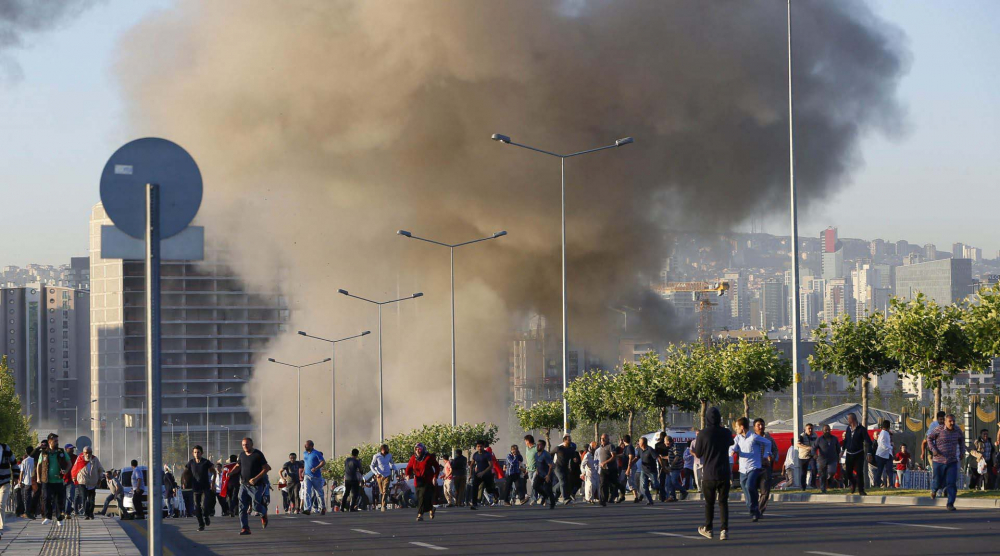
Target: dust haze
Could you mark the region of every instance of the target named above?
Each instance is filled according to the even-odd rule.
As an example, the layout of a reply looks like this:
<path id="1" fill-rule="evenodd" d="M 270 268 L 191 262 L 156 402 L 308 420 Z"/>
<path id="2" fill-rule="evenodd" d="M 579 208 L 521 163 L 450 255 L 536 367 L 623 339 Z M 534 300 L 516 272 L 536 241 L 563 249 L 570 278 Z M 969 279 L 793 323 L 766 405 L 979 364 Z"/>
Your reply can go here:
<path id="1" fill-rule="evenodd" d="M 559 323 L 559 160 L 488 140 L 493 132 L 557 153 L 598 147 L 632 135 L 635 144 L 566 161 L 570 332 L 573 343 L 605 346 L 619 334 L 620 316 L 607 307 L 643 302 L 643 335 L 671 340 L 690 333 L 645 291 L 656 280 L 668 254 L 666 229 L 726 230 L 750 214 L 786 210 L 788 158 L 785 2 L 598 1 L 182 2 L 136 26 L 122 41 L 116 70 L 134 134 L 166 137 L 186 147 L 200 164 L 207 186 L 199 223 L 231 252 L 234 266 L 256 288 L 279 287 L 293 306 L 293 320 L 254 370 L 266 393 L 266 443 L 279 436 L 285 454 L 295 444 L 294 375 L 266 363 L 266 356 L 302 363 L 329 357 L 329 346 L 295 336 L 297 329 L 332 338 L 372 330 L 372 336 L 338 346 L 338 453 L 377 435 L 376 307 L 336 294 L 338 287 L 368 298 L 389 299 L 423 291 L 425 297 L 384 308 L 386 434 L 451 419 L 448 250 L 394 235 L 397 228 L 445 242 L 461 242 L 507 229 L 509 236 L 456 250 L 459 421 L 491 420 L 507 428 L 508 334 L 536 311 Z M 859 140 L 869 132 L 893 136 L 905 129 L 905 115 L 896 98 L 897 83 L 909 65 L 905 37 L 862 2 L 796 1 L 795 6 L 797 172 L 802 208 L 834 195 L 860 163 Z M 303 371 L 303 436 L 329 444 L 329 367 Z"/>

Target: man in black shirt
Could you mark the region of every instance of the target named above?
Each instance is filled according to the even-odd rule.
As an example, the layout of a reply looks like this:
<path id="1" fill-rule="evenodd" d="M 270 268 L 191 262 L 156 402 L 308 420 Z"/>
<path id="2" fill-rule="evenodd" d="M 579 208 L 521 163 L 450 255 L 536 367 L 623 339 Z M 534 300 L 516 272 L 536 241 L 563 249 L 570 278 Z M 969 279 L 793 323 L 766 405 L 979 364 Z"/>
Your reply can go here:
<path id="1" fill-rule="evenodd" d="M 657 433 L 657 440 L 653 448 L 658 457 L 658 469 L 659 501 L 664 502 L 667 498 L 667 489 L 669 485 L 670 477 L 670 470 L 669 451 L 665 441 L 666 436 L 665 432 L 661 431 Z"/>
<path id="2" fill-rule="evenodd" d="M 732 461 L 729 455 L 729 448 L 733 443 L 733 433 L 728 429 L 721 426 L 721 413 L 717 407 L 710 407 L 706 415 L 706 427 L 698 432 L 693 453 L 702 463 L 703 473 L 701 485 L 705 504 L 705 525 L 698 528 L 699 534 L 708 538 L 712 538 L 714 507 L 717 498 L 720 507 L 721 527 L 720 540 L 728 540 L 728 506 Z"/>
<path id="3" fill-rule="evenodd" d="M 210 525 L 210 518 L 214 513 L 214 488 L 215 468 L 211 461 L 202 457 L 203 449 L 199 444 L 192 449 L 193 458 L 187 463 L 186 468 L 192 473 L 192 487 L 194 504 L 194 512 L 199 525 L 198 531 L 203 531 L 206 525 Z"/>
<path id="4" fill-rule="evenodd" d="M 657 464 L 659 458 L 655 451 L 648 444 L 648 440 L 644 437 L 639 437 L 639 446 L 636 452 L 636 458 L 640 461 L 638 485 L 638 489 L 646 499 L 646 505 L 653 505 L 653 498 L 650 489 L 650 484 L 652 484 L 654 490 L 659 490 L 659 486 L 657 480 L 658 471 Z"/>
<path id="5" fill-rule="evenodd" d="M 455 449 L 455 456 L 451 459 L 452 479 L 455 491 L 455 498 L 457 506 L 463 506 L 467 503 L 466 496 L 466 492 L 468 473 L 468 460 L 463 454 L 463 450 Z"/>
<path id="6" fill-rule="evenodd" d="M 240 535 L 247 535 L 251 534 L 248 521 L 248 515 L 253 504 L 255 510 L 261 514 L 262 527 L 266 529 L 268 523 L 267 508 L 264 502 L 265 491 L 269 488 L 266 482 L 266 475 L 271 469 L 262 453 L 253 447 L 253 442 L 251 438 L 247 437 L 242 440 L 242 450 L 238 457 L 236 465 L 229 473 L 239 472 L 241 481 L 239 496 L 239 511 L 241 527 Z"/>
<path id="7" fill-rule="evenodd" d="M 572 444 L 570 435 L 564 435 L 562 444 L 556 448 L 555 455 L 555 465 L 554 472 L 557 478 L 561 495 L 566 506 L 572 503 L 572 488 L 570 484 L 570 467 L 571 461 L 575 458 L 580 458 L 575 448 Z"/>
<path id="8" fill-rule="evenodd" d="M 301 490 L 299 474 L 301 468 L 297 460 L 297 454 L 289 453 L 289 461 L 282 466 L 281 476 L 286 480 L 290 506 L 294 513 L 301 513 L 300 490 Z"/>
<path id="9" fill-rule="evenodd" d="M 342 512 L 349 510 L 353 512 L 357 512 L 361 496 L 361 484 L 363 477 L 361 462 L 358 458 L 359 450 L 355 448 L 351 451 L 351 456 L 345 459 L 344 474 L 344 493 L 342 497 L 340 509 Z M 348 498 L 350 495 L 350 504 L 348 504 Z"/>
<path id="10" fill-rule="evenodd" d="M 469 509 L 476 510 L 480 495 L 479 490 L 481 485 L 484 492 L 492 491 L 495 488 L 492 464 L 493 459 L 491 454 L 485 451 L 485 441 L 478 441 L 476 444 L 476 451 L 471 455 L 470 466 L 472 474 L 472 495 L 473 499 Z"/>

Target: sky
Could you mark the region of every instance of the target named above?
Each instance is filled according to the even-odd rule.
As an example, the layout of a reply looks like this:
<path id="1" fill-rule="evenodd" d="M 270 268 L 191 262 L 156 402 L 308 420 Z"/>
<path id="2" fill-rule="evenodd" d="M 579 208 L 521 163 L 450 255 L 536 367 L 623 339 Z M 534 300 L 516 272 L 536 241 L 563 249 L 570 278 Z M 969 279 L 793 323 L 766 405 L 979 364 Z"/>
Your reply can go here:
<path id="1" fill-rule="evenodd" d="M 997 257 L 1000 239 L 993 231 L 997 214 L 996 187 L 1000 169 L 1000 109 L 994 99 L 1000 87 L 1000 70 L 995 62 L 1000 46 L 994 22 L 1000 19 L 1000 3 L 993 0 L 963 0 L 959 2 L 913 2 L 902 0 L 872 0 L 876 11 L 906 33 L 912 58 L 910 70 L 900 83 L 899 96 L 908 113 L 908 128 L 896 138 L 868 137 L 861 143 L 862 164 L 846 187 L 833 199 L 800 214 L 800 235 L 813 237 L 828 226 L 837 226 L 841 237 L 903 239 L 916 244 L 934 243 L 940 251 L 950 251 L 953 241 L 982 247 L 987 258 Z M 110 0 L 97 4 L 56 29 L 26 36 L 23 48 L 5 50 L 4 57 L 20 66 L 21 78 L 0 80 L 0 265 L 60 264 L 87 253 L 87 224 L 91 206 L 98 201 L 99 176 L 110 153 L 129 140 L 120 93 L 113 70 L 121 35 L 141 20 L 171 6 L 171 0 Z M 787 235 L 787 207 L 778 207 L 765 219 L 764 232 Z"/>

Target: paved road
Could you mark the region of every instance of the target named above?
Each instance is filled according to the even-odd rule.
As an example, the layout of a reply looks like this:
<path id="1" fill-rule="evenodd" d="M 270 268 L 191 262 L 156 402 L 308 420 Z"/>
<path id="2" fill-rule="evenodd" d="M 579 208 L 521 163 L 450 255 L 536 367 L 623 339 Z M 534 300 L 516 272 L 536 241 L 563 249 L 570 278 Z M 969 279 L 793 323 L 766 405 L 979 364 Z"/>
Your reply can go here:
<path id="1" fill-rule="evenodd" d="M 731 505 L 730 541 L 706 540 L 695 532 L 703 517 L 702 502 L 689 501 L 648 507 L 630 502 L 604 508 L 583 504 L 552 509 L 533 507 L 461 509 L 441 509 L 434 521 L 415 522 L 414 510 L 394 510 L 384 514 L 365 512 L 319 516 L 272 516 L 268 529 L 262 532 L 259 519 L 251 522 L 253 535 L 238 537 L 238 520 L 218 517 L 205 532 L 198 532 L 195 519 L 166 520 L 166 543 L 173 555 L 212 555 L 373 554 L 428 554 L 435 553 L 492 555 L 523 554 L 530 550 L 543 554 L 589 552 L 595 550 L 671 549 L 686 555 L 718 555 L 720 549 L 746 554 L 834 556 L 860 556 L 874 554 L 939 555 L 1000 554 L 1000 515 L 994 510 L 962 510 L 950 513 L 937 508 L 837 504 L 771 503 L 763 521 L 751 523 L 742 503 Z M 124 525 L 136 540 L 141 534 L 131 522 Z"/>

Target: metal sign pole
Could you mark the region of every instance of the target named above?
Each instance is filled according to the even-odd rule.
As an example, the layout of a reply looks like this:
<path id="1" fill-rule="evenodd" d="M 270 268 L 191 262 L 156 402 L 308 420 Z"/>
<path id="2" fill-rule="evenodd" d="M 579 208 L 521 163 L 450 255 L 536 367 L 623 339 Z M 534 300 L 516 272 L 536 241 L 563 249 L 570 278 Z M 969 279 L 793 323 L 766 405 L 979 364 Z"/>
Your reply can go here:
<path id="1" fill-rule="evenodd" d="M 146 184 L 146 256 L 145 260 L 146 280 L 146 338 L 147 386 L 146 390 L 148 414 L 147 421 L 149 464 L 147 482 L 149 487 L 148 536 L 147 556 L 162 556 L 162 466 L 160 433 L 162 420 L 160 399 L 161 394 L 160 343 L 160 215 L 159 186 L 155 184 Z"/>

